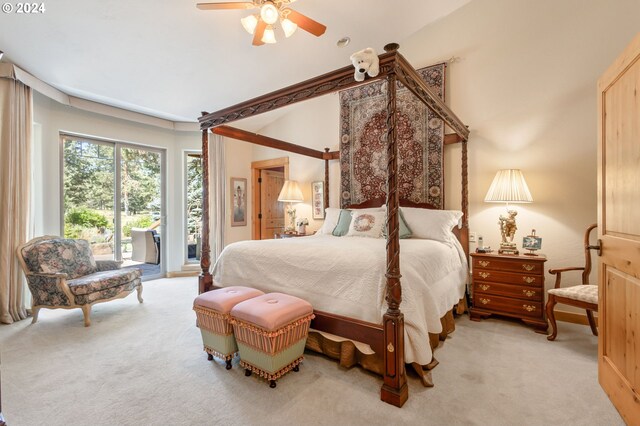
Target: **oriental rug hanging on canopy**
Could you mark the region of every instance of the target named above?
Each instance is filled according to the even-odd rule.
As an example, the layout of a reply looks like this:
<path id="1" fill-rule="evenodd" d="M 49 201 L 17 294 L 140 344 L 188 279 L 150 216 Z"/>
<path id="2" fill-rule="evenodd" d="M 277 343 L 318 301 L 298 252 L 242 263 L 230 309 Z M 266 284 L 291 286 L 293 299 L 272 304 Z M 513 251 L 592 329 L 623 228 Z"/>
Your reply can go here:
<path id="1" fill-rule="evenodd" d="M 341 203 L 343 207 L 386 196 L 387 164 L 386 146 L 387 92 L 387 82 L 382 80 L 340 92 L 340 125 Z M 397 99 L 397 119 L 399 158 L 398 188 L 400 198 L 419 203 L 429 203 L 438 208 L 444 208 L 443 146 L 444 138 L 444 123 L 407 89 L 398 82 Z M 419 69 L 419 74 L 434 93 L 444 100 L 445 75 L 446 63 Z"/>

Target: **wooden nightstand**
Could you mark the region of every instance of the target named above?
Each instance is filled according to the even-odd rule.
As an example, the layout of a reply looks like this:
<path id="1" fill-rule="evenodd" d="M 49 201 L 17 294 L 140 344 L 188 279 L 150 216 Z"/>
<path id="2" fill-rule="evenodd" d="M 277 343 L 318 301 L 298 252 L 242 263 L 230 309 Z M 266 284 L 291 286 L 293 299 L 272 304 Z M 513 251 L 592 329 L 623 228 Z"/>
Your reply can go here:
<path id="1" fill-rule="evenodd" d="M 547 260 L 544 255 L 534 256 L 520 256 L 472 253 L 473 301 L 473 306 L 470 310 L 470 319 L 476 321 L 494 314 L 518 318 L 528 325 L 533 326 L 537 333 L 546 334 L 548 326 L 544 313 L 544 264 Z"/>

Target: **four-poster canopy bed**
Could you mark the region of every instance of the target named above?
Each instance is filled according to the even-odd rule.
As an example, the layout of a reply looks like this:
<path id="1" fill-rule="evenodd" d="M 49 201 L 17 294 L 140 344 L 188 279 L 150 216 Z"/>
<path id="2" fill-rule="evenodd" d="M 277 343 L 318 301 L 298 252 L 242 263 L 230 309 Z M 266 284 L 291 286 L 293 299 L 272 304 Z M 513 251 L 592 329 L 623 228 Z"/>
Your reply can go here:
<path id="1" fill-rule="evenodd" d="M 314 329 L 368 344 L 379 357 L 381 353 L 384 383 L 381 390 L 381 400 L 396 406 L 402 406 L 408 397 L 405 369 L 404 315 L 400 309 L 402 298 L 400 262 L 399 207 L 403 206 L 435 209 L 435 206 L 414 203 L 400 199 L 398 189 L 398 139 L 396 119 L 396 83 L 400 82 L 450 127 L 456 134 L 445 135 L 445 145 L 460 142 L 462 146 L 462 196 L 461 209 L 463 213 L 462 226 L 454 230 L 468 257 L 468 198 L 467 151 L 468 129 L 443 101 L 431 91 L 415 70 L 399 52 L 397 44 L 390 44 L 384 47 L 386 52 L 380 56 L 380 73 L 376 78 L 367 77 L 364 83 L 374 80 L 386 79 L 388 88 L 386 105 L 387 183 L 386 205 L 387 217 L 386 264 L 386 296 L 387 308 L 380 325 L 316 310 L 316 318 L 312 324 Z M 340 152 L 320 151 L 257 135 L 223 125 L 233 121 L 249 117 L 299 102 L 362 84 L 353 80 L 353 68 L 348 66 L 326 74 L 212 113 L 204 113 L 199 119 L 202 136 L 203 182 L 203 215 L 201 265 L 202 270 L 199 280 L 199 291 L 204 292 L 213 288 L 213 277 L 211 273 L 211 253 L 209 241 L 209 202 L 208 131 L 227 136 L 324 160 L 325 164 L 325 206 L 329 206 L 329 161 L 339 158 Z M 380 200 L 370 200 L 356 207 L 380 206 Z"/>

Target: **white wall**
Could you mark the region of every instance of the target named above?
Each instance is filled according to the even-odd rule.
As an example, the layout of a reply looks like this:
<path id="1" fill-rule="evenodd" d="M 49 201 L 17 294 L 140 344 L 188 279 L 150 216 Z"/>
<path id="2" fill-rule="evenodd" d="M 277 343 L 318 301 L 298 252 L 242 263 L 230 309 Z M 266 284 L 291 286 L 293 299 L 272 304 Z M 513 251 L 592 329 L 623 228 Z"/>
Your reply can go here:
<path id="1" fill-rule="evenodd" d="M 36 217 L 35 229 L 38 234 L 61 234 L 61 191 L 60 170 L 61 146 L 59 140 L 60 132 L 69 132 L 95 137 L 166 149 L 167 169 L 167 230 L 166 241 L 163 247 L 166 251 L 167 271 L 179 271 L 185 260 L 184 226 L 185 222 L 183 177 L 184 173 L 183 158 L 185 150 L 200 149 L 200 132 L 177 132 L 84 111 L 52 101 L 36 92 L 34 98 L 35 145 L 38 149 L 34 156 L 36 163 L 35 170 L 35 212 L 41 211 L 45 213 Z"/>

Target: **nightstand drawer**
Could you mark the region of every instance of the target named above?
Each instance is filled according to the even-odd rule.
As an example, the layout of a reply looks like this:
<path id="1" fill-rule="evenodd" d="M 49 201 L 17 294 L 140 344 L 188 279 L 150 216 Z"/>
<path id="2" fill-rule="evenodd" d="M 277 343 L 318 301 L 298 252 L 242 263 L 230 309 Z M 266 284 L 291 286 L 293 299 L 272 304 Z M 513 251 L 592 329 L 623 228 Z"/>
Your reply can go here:
<path id="1" fill-rule="evenodd" d="M 507 297 L 513 297 L 525 300 L 530 300 L 538 302 L 542 302 L 543 295 L 543 291 L 540 289 L 532 287 L 497 283 L 492 282 L 476 281 L 474 278 L 473 290 L 475 295 L 481 295 L 485 298 L 485 295 L 503 295 Z"/>
<path id="2" fill-rule="evenodd" d="M 503 312 L 506 314 L 511 314 L 519 316 L 540 318 L 543 314 L 542 307 L 542 303 L 533 301 L 522 300 L 486 294 L 474 294 L 474 307 L 483 310 Z"/>
<path id="3" fill-rule="evenodd" d="M 532 273 L 514 273 L 502 272 L 486 269 L 473 269 L 473 279 L 481 281 L 489 281 L 501 283 L 506 283 L 516 285 L 524 285 L 533 286 L 537 288 L 541 287 L 544 281 L 543 276 Z"/>
<path id="4" fill-rule="evenodd" d="M 543 274 L 544 263 L 537 261 L 529 261 L 525 258 L 521 257 L 515 257 L 506 259 L 504 258 L 499 258 L 483 257 L 481 258 L 473 257 L 473 267 L 474 271 L 480 269 L 494 269 L 507 271 L 520 272 L 535 274 Z"/>

